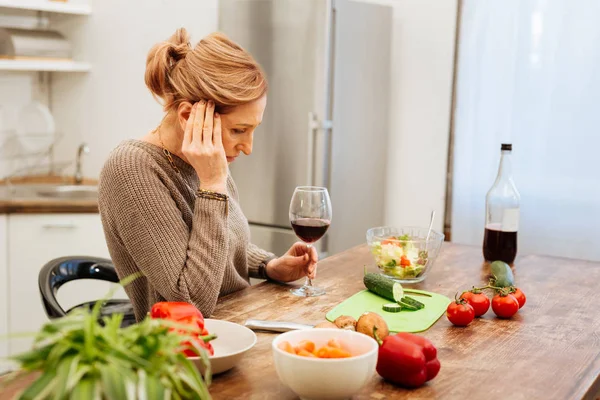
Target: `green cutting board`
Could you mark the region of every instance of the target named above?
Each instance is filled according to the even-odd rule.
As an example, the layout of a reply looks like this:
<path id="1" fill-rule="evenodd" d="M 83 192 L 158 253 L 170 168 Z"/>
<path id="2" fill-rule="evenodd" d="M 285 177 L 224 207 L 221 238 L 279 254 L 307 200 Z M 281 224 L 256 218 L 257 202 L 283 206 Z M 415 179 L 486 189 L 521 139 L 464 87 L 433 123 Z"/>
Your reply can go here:
<path id="1" fill-rule="evenodd" d="M 357 319 L 365 312 L 375 312 L 382 316 L 388 325 L 390 331 L 395 332 L 420 332 L 425 330 L 432 326 L 445 312 L 447 307 L 451 301 L 448 297 L 435 293 L 418 290 L 408 289 L 404 289 L 405 294 L 425 304 L 423 309 L 416 311 L 403 311 L 396 313 L 392 313 L 383 311 L 382 306 L 392 302 L 367 290 L 360 291 L 344 301 L 327 313 L 326 318 L 332 322 L 338 317 L 342 315 L 347 315 Z"/>

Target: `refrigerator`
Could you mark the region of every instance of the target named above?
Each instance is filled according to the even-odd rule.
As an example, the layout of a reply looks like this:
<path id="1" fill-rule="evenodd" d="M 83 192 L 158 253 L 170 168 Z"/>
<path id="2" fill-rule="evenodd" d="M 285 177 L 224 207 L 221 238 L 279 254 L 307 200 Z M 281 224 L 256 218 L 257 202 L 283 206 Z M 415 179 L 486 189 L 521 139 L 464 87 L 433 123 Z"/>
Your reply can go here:
<path id="1" fill-rule="evenodd" d="M 384 219 L 384 198 L 387 165 L 394 160 L 386 160 L 388 135 L 392 8 L 384 5 L 350 0 L 219 0 L 219 29 L 251 53 L 264 69 L 269 82 L 268 100 L 262 123 L 254 134 L 252 156 L 240 158 L 229 167 L 238 187 L 241 206 L 249 222 L 253 243 L 278 255 L 284 254 L 297 239 L 292 230 L 289 219 L 289 205 L 295 186 L 311 185 L 327 187 L 331 196 L 333 214 L 329 231 L 316 245 L 321 259 L 365 242 L 366 231 L 371 227 L 383 225 Z"/>

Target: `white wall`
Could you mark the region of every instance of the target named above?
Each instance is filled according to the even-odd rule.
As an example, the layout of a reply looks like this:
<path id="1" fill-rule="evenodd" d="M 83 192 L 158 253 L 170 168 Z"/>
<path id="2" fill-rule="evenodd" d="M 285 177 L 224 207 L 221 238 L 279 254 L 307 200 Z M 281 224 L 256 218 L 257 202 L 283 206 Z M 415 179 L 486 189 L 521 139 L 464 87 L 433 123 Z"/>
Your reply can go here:
<path id="1" fill-rule="evenodd" d="M 432 209 L 436 211 L 435 230 L 443 231 L 447 162 L 451 106 L 456 22 L 458 5 L 456 0 L 362 0 L 375 3 L 392 5 L 394 9 L 394 20 L 392 44 L 391 94 L 386 207 L 386 223 L 393 226 L 406 225 L 427 226 Z"/>
<path id="2" fill-rule="evenodd" d="M 144 85 L 146 55 L 154 43 L 167 39 L 178 27 L 186 27 L 191 34 L 193 45 L 217 27 L 217 0 L 180 0 L 176 1 L 158 0 L 95 0 L 93 4 L 93 14 L 87 18 L 72 19 L 61 16 L 52 20 L 70 39 L 79 58 L 92 63 L 92 70 L 89 74 L 76 75 L 57 74 L 53 76 L 52 89 L 52 108 L 58 124 L 67 132 L 68 138 L 61 141 L 56 153 L 56 160 L 73 159 L 79 144 L 85 141 L 89 146 L 92 152 L 84 157 L 83 168 L 84 175 L 94 177 L 98 175 L 108 153 L 122 140 L 141 137 L 156 126 L 162 117 L 162 109 Z"/>
<path id="3" fill-rule="evenodd" d="M 513 177 L 521 196 L 521 211 L 518 239 L 518 254 L 540 254 L 600 261 L 600 176 L 598 169 L 600 78 L 598 71 L 600 64 L 600 28 L 597 17 L 600 13 L 600 3 L 594 0 L 526 2 L 517 0 L 494 2 L 464 0 L 457 82 L 452 237 L 456 242 L 481 246 L 484 234 L 486 193 L 493 184 L 498 168 L 501 142 L 513 143 Z"/>

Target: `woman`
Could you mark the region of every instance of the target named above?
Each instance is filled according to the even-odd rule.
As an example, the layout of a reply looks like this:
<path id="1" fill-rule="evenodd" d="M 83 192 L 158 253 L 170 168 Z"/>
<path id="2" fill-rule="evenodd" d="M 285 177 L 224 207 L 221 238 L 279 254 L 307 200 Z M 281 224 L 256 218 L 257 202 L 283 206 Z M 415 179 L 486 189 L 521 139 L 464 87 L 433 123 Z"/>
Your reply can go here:
<path id="1" fill-rule="evenodd" d="M 228 171 L 228 163 L 234 162 L 240 153 L 250 155 L 252 151 L 253 133 L 262 120 L 267 101 L 267 84 L 263 71 L 250 55 L 222 34 L 210 34 L 192 49 L 186 29 L 179 29 L 169 40 L 155 45 L 148 54 L 145 77 L 146 84 L 154 96 L 162 100 L 166 114 L 158 127 L 139 140 L 126 140 L 112 151 L 101 172 L 99 190 L 99 208 L 110 254 L 120 278 L 142 271 L 144 276 L 126 287 L 138 321 L 144 318 L 154 303 L 160 301 L 183 301 L 193 303 L 206 317 L 211 315 L 219 297 L 249 287 L 249 277 L 288 282 L 307 276 L 314 278 L 317 254 L 301 243 L 295 243 L 283 257 L 278 258 L 250 243 L 248 222 L 240 208 L 235 184 Z"/>

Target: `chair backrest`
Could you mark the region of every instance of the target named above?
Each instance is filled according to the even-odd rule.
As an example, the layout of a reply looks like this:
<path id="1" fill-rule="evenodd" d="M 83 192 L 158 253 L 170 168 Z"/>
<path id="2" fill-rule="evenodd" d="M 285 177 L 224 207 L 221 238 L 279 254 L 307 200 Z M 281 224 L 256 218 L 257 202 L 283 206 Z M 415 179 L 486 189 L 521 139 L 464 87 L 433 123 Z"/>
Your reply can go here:
<path id="1" fill-rule="evenodd" d="M 44 265 L 40 272 L 38 280 L 41 298 L 47 315 L 50 319 L 62 317 L 66 315 L 66 313 L 57 301 L 56 296 L 58 289 L 63 285 L 68 282 L 79 279 L 94 279 L 118 283 L 119 279 L 113 264 L 110 259 L 86 256 L 68 256 L 54 259 Z"/>

